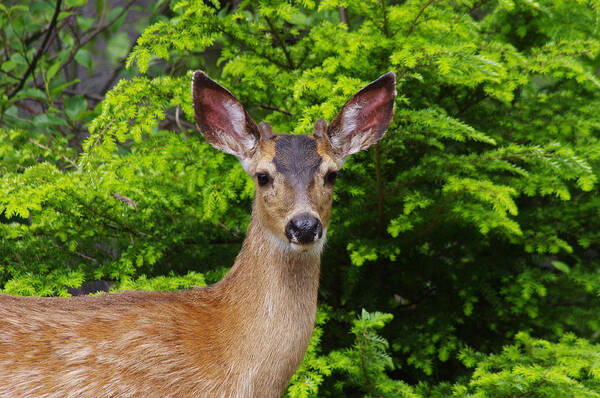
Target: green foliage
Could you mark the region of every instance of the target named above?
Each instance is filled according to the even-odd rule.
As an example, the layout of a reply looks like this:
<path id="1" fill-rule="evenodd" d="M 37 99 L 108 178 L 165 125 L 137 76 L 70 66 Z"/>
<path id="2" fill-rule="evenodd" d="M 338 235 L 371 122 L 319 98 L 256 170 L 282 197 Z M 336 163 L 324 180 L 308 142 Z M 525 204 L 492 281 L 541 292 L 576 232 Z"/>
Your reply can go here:
<path id="1" fill-rule="evenodd" d="M 396 397 L 417 398 L 410 387 L 403 382 L 390 379 L 384 371 L 394 368 L 392 358 L 387 352 L 389 345 L 387 341 L 375 332 L 380 329 L 394 317 L 390 314 L 368 313 L 363 309 L 360 318 L 354 321 L 351 331 L 355 339 L 354 345 L 350 348 L 344 350 L 330 352 L 329 357 L 333 369 L 347 374 L 348 378 L 336 383 L 336 388 L 343 391 L 349 387 L 353 387 L 365 393 L 367 397 Z"/>
<path id="2" fill-rule="evenodd" d="M 241 242 L 239 225 L 247 222 L 248 214 L 244 209 L 229 211 L 234 203 L 249 203 L 253 187 L 251 182 L 237 166 L 228 174 L 235 160 L 223 155 L 217 157 L 208 145 L 166 132 L 158 132 L 125 155 L 107 163 L 95 164 L 93 171 L 84 172 L 81 168 L 64 173 L 50 163 L 40 163 L 1 180 L 0 188 L 5 194 L 0 200 L 2 210 L 8 218 L 15 216 L 26 218 L 35 213 L 30 224 L 0 224 L 3 238 L 0 246 L 3 279 L 13 281 L 3 287 L 6 293 L 20 294 L 37 292 L 35 283 L 51 284 L 53 288 L 44 290 L 45 295 L 66 294 L 66 288 L 82 282 L 83 278 L 92 280 L 105 278 L 126 283 L 136 275 L 149 272 L 155 275 L 175 269 L 164 258 L 166 252 L 169 260 L 179 257 L 186 264 L 205 263 L 205 270 L 221 265 L 213 259 L 215 247 L 223 246 L 231 261 Z M 28 251 L 36 254 L 24 261 L 23 253 Z M 74 284 L 71 280 L 73 273 L 80 275 Z M 187 267 L 181 263 L 180 272 Z"/>
<path id="3" fill-rule="evenodd" d="M 109 65 L 116 68 L 116 73 L 122 68 L 121 63 L 131 44 L 128 35 L 118 32 L 128 12 L 136 2 L 132 1 L 123 6 L 114 7 L 105 0 L 96 2 L 94 8 L 88 10 L 97 13 L 90 16 L 83 16 L 82 8 L 88 1 L 52 1 L 34 0 L 30 1 L 8 1 L 0 7 L 0 102 L 0 125 L 6 128 L 25 129 L 32 139 L 39 140 L 41 135 L 68 137 L 73 146 L 85 128 L 85 124 L 97 115 L 93 102 L 99 102 L 98 93 L 86 93 L 80 90 L 82 80 L 95 71 L 94 57 L 97 57 L 97 38 L 114 34 L 102 50 L 107 52 Z M 86 71 L 81 71 L 77 65 L 84 67 Z"/>
<path id="4" fill-rule="evenodd" d="M 40 75 L 30 76 L 15 96 L 9 96 L 21 79 L 12 72 L 33 59 L 54 12 L 48 5 L 0 5 L 0 38 L 6 46 L 0 67 L 0 238 L 0 283 L 3 293 L 61 295 L 86 280 L 109 279 L 119 288 L 176 289 L 218 280 L 230 266 L 244 236 L 253 186 L 234 159 L 211 149 L 194 130 L 189 88 L 191 71 L 201 69 L 232 90 L 256 120 L 269 121 L 277 132 L 310 133 L 317 118 L 331 119 L 350 94 L 383 73 L 395 70 L 398 82 L 395 119 L 381 142 L 368 152 L 352 155 L 339 180 L 323 263 L 318 322 L 304 362 L 290 383 L 289 397 L 342 396 L 490 396 L 596 396 L 598 389 L 597 361 L 600 302 L 600 197 L 597 184 L 600 171 L 600 38 L 598 1 L 390 1 L 326 0 L 241 2 L 234 8 L 211 1 L 174 1 L 170 11 L 160 10 L 126 59 L 132 73 L 135 66 L 140 73 L 115 85 L 98 107 L 92 107 L 90 94 L 67 91 L 80 76 L 61 76 L 68 59 L 52 50 L 38 59 Z M 90 46 L 77 50 L 69 31 L 59 31 L 65 53 L 90 70 L 96 67 Z M 108 54 L 116 60 L 127 52 L 125 38 L 113 29 Z M 66 2 L 81 31 L 93 30 L 96 22 L 76 14 L 81 1 Z M 22 47 L 26 23 L 39 28 L 34 47 Z M 383 313 L 354 315 L 360 308 L 376 308 Z M 30 100 L 44 112 L 27 112 Z"/>
<path id="5" fill-rule="evenodd" d="M 392 359 L 388 352 L 389 345 L 386 339 L 376 333 L 394 317 L 390 314 L 368 313 L 363 309 L 360 317 L 352 322 L 351 332 L 354 336 L 354 344 L 349 348 L 333 351 L 327 355 L 317 355 L 322 329 L 317 327 L 303 363 L 291 382 L 288 392 L 289 398 L 305 398 L 329 395 L 318 392 L 321 385 L 333 384 L 335 388 L 331 391 L 334 396 L 347 396 L 348 391 L 361 392 L 366 397 L 388 397 L 433 398 L 452 397 L 457 398 L 516 397 L 521 396 L 545 398 L 557 397 L 600 397 L 600 365 L 598 354 L 600 346 L 566 333 L 555 343 L 546 340 L 532 338 L 529 334 L 522 332 L 515 335 L 513 344 L 505 346 L 499 353 L 487 355 L 467 347 L 463 348 L 457 356 L 464 365 L 474 371 L 470 379 L 461 378 L 455 385 L 445 382 L 434 385 L 423 383 L 413 387 L 401 381 L 391 379 L 386 372 L 394 368 Z M 328 318 L 321 316 L 318 324 L 322 325 Z"/>
<path id="6" fill-rule="evenodd" d="M 541 339 L 535 339 L 524 333 L 520 333 L 515 336 L 515 344 L 504 347 L 501 353 L 487 356 L 467 350 L 461 351 L 460 358 L 467 367 L 474 368 L 473 378 L 466 386 L 455 386 L 453 397 L 504 397 L 508 396 L 555 397 L 600 397 L 600 364 L 598 360 L 599 345 L 593 345 L 570 334 L 564 335 L 557 344 Z"/>
<path id="7" fill-rule="evenodd" d="M 354 344 L 349 348 L 332 351 L 327 355 L 320 355 L 318 344 L 321 339 L 322 330 L 320 326 L 329 319 L 328 313 L 331 309 L 321 309 L 318 313 L 317 324 L 303 363 L 291 380 L 287 396 L 291 398 L 304 398 L 321 396 L 318 389 L 326 378 L 334 378 L 328 383 L 334 386 L 333 392 L 342 396 L 347 396 L 348 391 L 361 391 L 367 397 L 395 397 L 418 398 L 413 389 L 402 381 L 392 380 L 385 372 L 394 368 L 393 360 L 388 352 L 389 344 L 386 339 L 377 334 L 377 330 L 381 329 L 392 320 L 393 315 L 376 312 L 371 314 L 363 309 L 359 318 L 352 321 L 351 333 L 354 337 Z"/>
<path id="8" fill-rule="evenodd" d="M 125 290 L 165 291 L 175 291 L 183 289 L 188 289 L 197 286 L 205 286 L 206 284 L 203 275 L 192 271 L 183 276 L 176 276 L 171 273 L 167 276 L 163 275 L 148 279 L 145 275 L 141 275 L 138 279 L 134 280 L 129 279 L 124 281 L 120 284 L 119 288 Z"/>

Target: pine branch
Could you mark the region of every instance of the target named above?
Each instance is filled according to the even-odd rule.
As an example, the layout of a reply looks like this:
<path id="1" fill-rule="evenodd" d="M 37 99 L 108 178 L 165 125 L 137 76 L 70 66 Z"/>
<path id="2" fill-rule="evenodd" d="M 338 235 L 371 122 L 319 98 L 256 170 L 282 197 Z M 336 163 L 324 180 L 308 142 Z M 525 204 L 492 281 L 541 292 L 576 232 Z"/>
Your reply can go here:
<path id="1" fill-rule="evenodd" d="M 385 0 L 381 0 L 381 6 L 383 17 L 383 30 L 386 37 L 390 37 L 390 33 L 389 28 L 388 19 L 387 15 L 386 2 Z"/>
<path id="2" fill-rule="evenodd" d="M 97 210 L 90 206 L 77 196 L 68 192 L 63 189 L 59 189 L 64 193 L 73 199 L 79 204 L 91 213 L 96 216 L 102 219 L 112 222 L 115 225 L 106 224 L 114 228 L 122 230 L 129 232 L 134 235 L 142 236 L 146 236 L 147 234 L 143 232 L 135 230 L 118 220 L 112 217 Z"/>
<path id="3" fill-rule="evenodd" d="M 119 75 L 119 74 L 125 67 L 128 57 L 129 56 L 125 56 L 124 58 L 120 60 L 119 64 L 113 71 L 111 75 L 101 89 L 100 92 L 104 93 L 108 91 L 108 90 L 113 84 Z M 132 52 L 136 45 L 139 35 L 132 42 L 127 53 L 128 55 Z"/>
<path id="4" fill-rule="evenodd" d="M 280 45 L 283 51 L 289 66 L 292 70 L 296 68 L 294 64 L 290 54 L 284 42 L 278 34 L 274 26 L 270 20 L 267 16 L 264 16 L 264 17 L 268 24 L 271 32 L 275 38 L 276 38 Z"/>
<path id="5" fill-rule="evenodd" d="M 275 106 L 263 104 L 259 104 L 258 106 L 263 109 L 276 111 L 279 112 L 283 113 L 290 116 L 292 116 L 294 115 L 290 112 L 284 109 L 279 108 Z"/>
<path id="6" fill-rule="evenodd" d="M 427 7 L 428 7 L 437 0 L 428 0 L 428 2 L 423 5 L 416 16 L 411 23 L 406 33 L 407 38 L 413 32 L 415 25 L 416 27 L 417 22 Z"/>
<path id="7" fill-rule="evenodd" d="M 280 68 L 290 70 L 290 66 L 286 64 L 279 61 L 263 52 L 261 52 L 250 46 L 249 46 L 244 42 L 235 37 L 235 36 L 221 27 L 217 27 L 217 30 L 221 33 L 226 36 L 236 44 L 239 48 L 240 52 L 247 51 L 252 53 L 260 57 L 265 59 L 275 65 L 279 66 Z"/>

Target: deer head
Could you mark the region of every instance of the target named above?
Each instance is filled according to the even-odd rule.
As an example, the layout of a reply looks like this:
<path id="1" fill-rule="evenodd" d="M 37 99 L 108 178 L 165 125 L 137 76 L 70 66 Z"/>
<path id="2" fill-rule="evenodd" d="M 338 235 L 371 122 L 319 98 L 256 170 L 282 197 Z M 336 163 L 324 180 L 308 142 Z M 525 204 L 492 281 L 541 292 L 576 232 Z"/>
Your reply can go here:
<path id="1" fill-rule="evenodd" d="M 284 247 L 299 251 L 313 251 L 322 247 L 331 213 L 331 208 L 335 179 L 347 156 L 370 147 L 382 137 L 392 118 L 395 91 L 395 76 L 391 71 L 363 88 L 350 98 L 329 125 L 322 119 L 316 122 L 312 136 L 274 134 L 271 126 L 265 122 L 256 124 L 234 95 L 201 72 L 195 72 L 192 85 L 193 102 L 196 123 L 208 142 L 218 149 L 238 157 L 245 171 L 254 179 L 256 186 L 253 214 L 277 240 Z"/>

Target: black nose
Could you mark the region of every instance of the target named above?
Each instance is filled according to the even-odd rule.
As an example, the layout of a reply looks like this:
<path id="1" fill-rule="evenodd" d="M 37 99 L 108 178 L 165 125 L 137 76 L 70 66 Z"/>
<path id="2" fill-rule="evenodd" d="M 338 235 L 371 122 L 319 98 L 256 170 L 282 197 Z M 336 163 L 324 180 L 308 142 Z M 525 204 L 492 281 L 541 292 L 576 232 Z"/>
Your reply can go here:
<path id="1" fill-rule="evenodd" d="M 319 219 L 308 213 L 302 213 L 292 218 L 285 227 L 286 235 L 290 241 L 303 244 L 309 243 L 314 241 L 322 236 L 322 225 Z"/>

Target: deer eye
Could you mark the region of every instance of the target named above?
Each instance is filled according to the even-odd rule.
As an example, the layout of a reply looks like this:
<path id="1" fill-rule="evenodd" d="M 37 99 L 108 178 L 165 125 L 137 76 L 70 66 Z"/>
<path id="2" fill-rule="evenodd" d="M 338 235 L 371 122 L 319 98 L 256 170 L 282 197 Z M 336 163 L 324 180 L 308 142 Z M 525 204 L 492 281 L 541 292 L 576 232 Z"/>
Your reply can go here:
<path id="1" fill-rule="evenodd" d="M 259 186 L 264 186 L 270 183 L 271 181 L 271 177 L 266 173 L 256 173 L 255 175 L 257 179 Z"/>
<path id="2" fill-rule="evenodd" d="M 338 175 L 338 172 L 336 171 L 331 171 L 327 173 L 325 177 L 325 181 L 327 184 L 334 185 L 335 182 Z"/>

